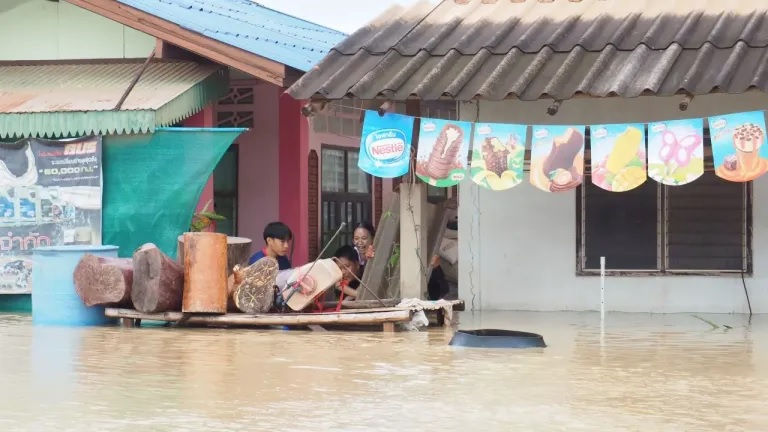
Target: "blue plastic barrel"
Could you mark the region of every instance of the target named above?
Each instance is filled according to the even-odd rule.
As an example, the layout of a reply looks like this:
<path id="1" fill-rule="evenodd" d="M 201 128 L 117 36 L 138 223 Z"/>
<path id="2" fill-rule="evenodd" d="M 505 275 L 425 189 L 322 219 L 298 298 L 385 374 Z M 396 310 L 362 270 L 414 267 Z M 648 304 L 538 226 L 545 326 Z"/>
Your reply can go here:
<path id="1" fill-rule="evenodd" d="M 104 316 L 105 308 L 100 306 L 86 307 L 75 291 L 73 277 L 74 270 L 82 256 L 87 253 L 105 257 L 118 257 L 118 246 L 109 246 L 74 245 L 70 246 L 53 246 L 33 249 L 32 287 L 32 319 L 34 325 L 90 326 L 113 324 L 118 321 Z"/>

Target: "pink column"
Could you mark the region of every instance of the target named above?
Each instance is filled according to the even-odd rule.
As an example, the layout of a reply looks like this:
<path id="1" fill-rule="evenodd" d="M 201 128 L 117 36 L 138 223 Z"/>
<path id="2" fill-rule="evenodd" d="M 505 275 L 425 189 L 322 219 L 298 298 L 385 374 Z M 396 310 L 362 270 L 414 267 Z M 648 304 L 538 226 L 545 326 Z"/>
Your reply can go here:
<path id="1" fill-rule="evenodd" d="M 309 206 L 308 201 L 308 166 L 309 138 L 309 121 L 301 113 L 302 101 L 295 100 L 281 91 L 279 99 L 279 216 L 281 221 L 290 227 L 294 235 L 294 242 L 293 261 L 294 265 L 306 263 L 308 259 L 308 244 L 309 240 L 308 217 Z"/>
<path id="2" fill-rule="evenodd" d="M 184 120 L 183 125 L 184 127 L 199 128 L 205 128 L 216 127 L 215 120 L 215 112 L 214 105 L 212 104 L 196 114 Z M 195 211 L 198 212 L 202 210 L 207 202 L 211 200 L 211 204 L 208 209 L 213 212 L 214 184 L 212 174 L 206 183 L 205 187 L 200 197 Z M 215 221 L 212 227 L 215 228 Z"/>

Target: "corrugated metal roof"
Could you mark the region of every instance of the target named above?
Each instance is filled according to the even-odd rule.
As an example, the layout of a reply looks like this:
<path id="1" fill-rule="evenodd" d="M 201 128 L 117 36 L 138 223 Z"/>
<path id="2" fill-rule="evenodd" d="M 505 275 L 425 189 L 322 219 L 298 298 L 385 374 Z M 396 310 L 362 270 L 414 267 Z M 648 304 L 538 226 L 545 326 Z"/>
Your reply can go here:
<path id="1" fill-rule="evenodd" d="M 152 132 L 156 127 L 172 125 L 197 112 L 226 93 L 228 85 L 227 69 L 212 65 L 202 65 L 186 62 L 152 62 L 118 111 L 112 111 L 135 76 L 142 66 L 142 62 L 121 62 L 101 64 L 0 65 L 0 137 L 42 136 L 47 137 L 91 134 L 137 133 Z"/>
<path id="2" fill-rule="evenodd" d="M 327 54 L 330 49 L 347 36 L 341 32 L 282 13 L 248 0 L 118 0 L 118 2 L 150 14 L 221 42 L 302 71 L 307 71 Z"/>
<path id="3" fill-rule="evenodd" d="M 510 0 L 469 0 L 466 5 L 446 0 L 436 5 L 423 0 L 410 8 L 394 7 L 332 49 L 328 56 L 292 86 L 287 92 L 296 99 L 315 97 L 333 99 L 352 97 L 370 99 L 381 97 L 400 100 L 415 96 L 425 100 L 444 98 L 467 100 L 475 98 L 499 100 L 511 97 L 529 101 L 543 98 L 568 99 L 576 95 L 636 97 L 643 94 L 670 95 L 683 92 L 704 94 L 719 90 L 729 93 L 741 93 L 751 88 L 768 91 L 768 1 L 744 0 Z"/>

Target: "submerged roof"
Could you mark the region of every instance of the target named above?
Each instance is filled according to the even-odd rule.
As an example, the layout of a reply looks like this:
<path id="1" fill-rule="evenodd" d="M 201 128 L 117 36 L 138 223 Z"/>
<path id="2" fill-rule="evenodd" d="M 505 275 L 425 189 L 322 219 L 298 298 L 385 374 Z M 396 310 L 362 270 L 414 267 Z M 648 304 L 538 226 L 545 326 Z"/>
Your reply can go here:
<path id="1" fill-rule="evenodd" d="M 116 0 L 120 3 L 148 13 L 213 39 L 302 71 L 307 71 L 324 57 L 332 47 L 345 38 L 347 34 L 276 11 L 249 0 Z"/>
<path id="2" fill-rule="evenodd" d="M 170 126 L 199 111 L 225 94 L 228 87 L 227 71 L 223 67 L 185 62 L 154 62 L 150 64 L 124 102 L 120 110 L 113 110 L 142 66 L 142 62 L 113 62 L 104 64 L 84 63 L 72 64 L 0 65 L 0 138 L 37 136 L 42 137 L 75 136 L 93 134 L 145 133 L 154 131 L 156 127 Z"/>
<path id="3" fill-rule="evenodd" d="M 332 49 L 326 58 L 291 87 L 287 92 L 296 99 L 316 98 L 339 99 L 346 97 L 369 99 L 380 97 L 399 100 L 415 97 L 425 100 L 445 98 L 458 100 L 518 98 L 524 100 L 536 100 L 541 98 L 568 99 L 575 95 L 635 97 L 641 95 L 705 94 L 714 91 L 741 93 L 751 88 L 768 91 L 768 1 L 734 0 L 445 0 L 438 4 L 422 1 L 409 8 L 395 6 Z"/>

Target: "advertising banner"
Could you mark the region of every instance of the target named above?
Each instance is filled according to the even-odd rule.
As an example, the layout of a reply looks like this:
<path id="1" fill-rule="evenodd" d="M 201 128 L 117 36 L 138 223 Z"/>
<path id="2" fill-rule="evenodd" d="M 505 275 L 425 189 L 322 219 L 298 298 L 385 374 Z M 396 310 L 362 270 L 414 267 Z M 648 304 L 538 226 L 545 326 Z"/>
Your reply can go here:
<path id="1" fill-rule="evenodd" d="M 8 144 L 0 144 L 0 294 L 26 294 L 32 291 L 31 276 L 32 270 L 31 251 L 37 247 L 65 245 L 101 245 L 102 187 L 102 169 L 101 165 L 102 147 L 101 137 L 91 137 L 57 141 L 31 138 Z"/>
<path id="2" fill-rule="evenodd" d="M 428 184 L 439 187 L 448 187 L 456 185 L 464 179 L 467 173 L 471 136 L 473 124 L 469 122 L 452 121 L 428 118 L 422 118 L 420 125 L 419 145 L 417 155 L 416 174 L 420 179 Z"/>
<path id="3" fill-rule="evenodd" d="M 369 110 L 365 112 L 358 163 L 358 167 L 365 172 L 379 178 L 391 178 L 403 176 L 408 172 L 409 168 L 414 121 L 413 117 L 392 113 L 387 113 L 381 116 L 375 111 Z"/>

